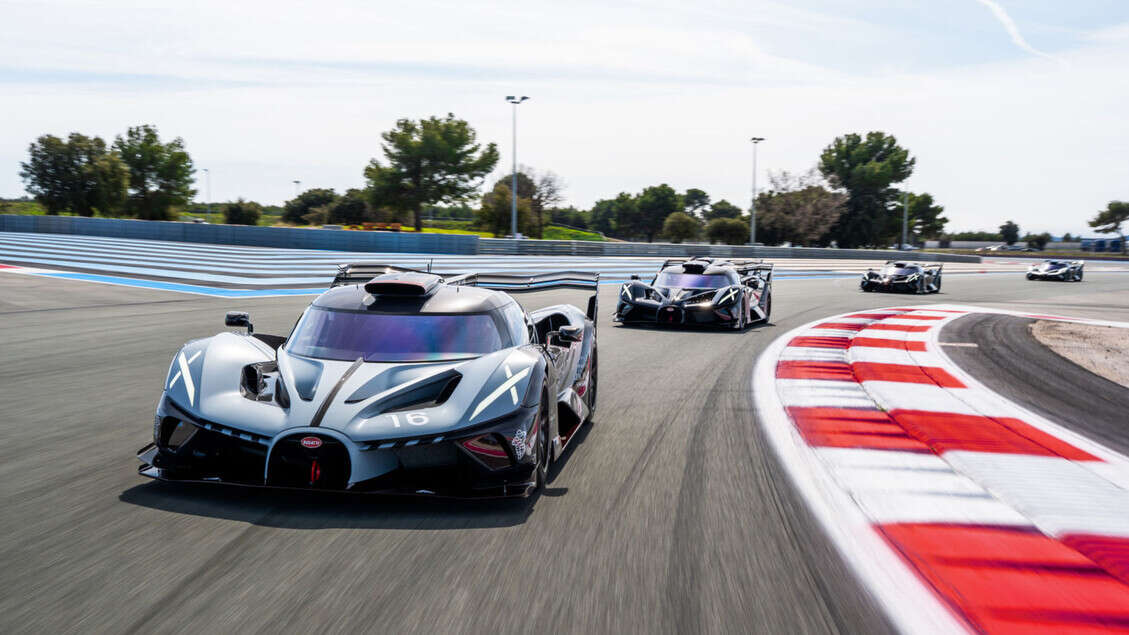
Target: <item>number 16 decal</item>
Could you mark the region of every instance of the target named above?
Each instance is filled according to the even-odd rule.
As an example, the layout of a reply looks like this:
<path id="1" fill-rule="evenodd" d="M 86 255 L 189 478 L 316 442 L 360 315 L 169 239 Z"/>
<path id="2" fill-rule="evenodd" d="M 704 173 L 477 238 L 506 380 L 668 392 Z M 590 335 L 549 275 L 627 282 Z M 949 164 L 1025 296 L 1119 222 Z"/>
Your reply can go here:
<path id="1" fill-rule="evenodd" d="M 426 425 L 429 421 L 429 418 L 427 414 L 422 412 L 409 412 L 404 415 L 406 421 L 409 425 L 418 426 Z M 386 416 L 390 417 L 393 427 L 397 428 L 401 427 L 399 414 L 389 414 Z"/>

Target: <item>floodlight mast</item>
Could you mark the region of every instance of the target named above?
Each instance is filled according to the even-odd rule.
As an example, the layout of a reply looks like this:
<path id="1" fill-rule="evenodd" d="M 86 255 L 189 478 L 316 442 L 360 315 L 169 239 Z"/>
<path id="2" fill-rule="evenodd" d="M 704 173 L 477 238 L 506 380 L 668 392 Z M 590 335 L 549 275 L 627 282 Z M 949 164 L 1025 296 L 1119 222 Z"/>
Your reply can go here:
<path id="1" fill-rule="evenodd" d="M 527 96 L 516 97 L 514 96 L 505 96 L 507 102 L 513 105 L 512 112 L 512 158 L 513 164 L 511 198 L 511 238 L 518 239 L 517 220 L 517 155 L 516 144 L 517 130 L 516 125 L 517 105 L 531 98 Z"/>
<path id="2" fill-rule="evenodd" d="M 757 175 L 757 147 L 759 143 L 765 140 L 763 137 L 754 137 L 749 138 L 753 145 L 753 160 L 752 183 L 752 195 L 750 209 L 750 246 L 755 245 L 756 241 L 756 220 L 755 205 L 757 193 L 756 179 Z"/>

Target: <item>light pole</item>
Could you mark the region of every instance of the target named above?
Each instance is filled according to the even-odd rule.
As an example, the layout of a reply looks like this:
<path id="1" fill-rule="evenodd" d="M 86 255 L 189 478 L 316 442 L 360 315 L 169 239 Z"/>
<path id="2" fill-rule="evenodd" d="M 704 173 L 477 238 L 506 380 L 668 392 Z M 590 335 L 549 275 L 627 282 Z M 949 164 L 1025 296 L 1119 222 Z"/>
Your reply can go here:
<path id="1" fill-rule="evenodd" d="M 293 180 L 292 182 L 295 186 L 295 198 L 299 197 L 300 185 L 300 180 Z"/>
<path id="2" fill-rule="evenodd" d="M 756 220 L 755 211 L 755 201 L 757 194 L 756 178 L 757 176 L 757 147 L 760 142 L 766 140 L 761 137 L 751 137 L 750 141 L 753 143 L 753 161 L 752 184 L 752 198 L 750 208 L 750 245 L 755 245 L 756 241 L 756 229 L 755 224 Z"/>
<path id="3" fill-rule="evenodd" d="M 517 225 L 517 171 L 516 148 L 516 106 L 529 99 L 528 95 L 519 97 L 511 96 L 506 96 L 506 101 L 513 105 L 512 112 L 512 145 L 513 165 L 511 199 L 512 203 L 511 216 L 511 235 L 515 240 L 518 236 Z"/>
<path id="4" fill-rule="evenodd" d="M 207 168 L 202 168 L 205 175 L 206 183 L 206 192 L 207 200 L 206 204 L 207 212 L 211 215 L 211 204 L 210 181 L 210 170 Z"/>

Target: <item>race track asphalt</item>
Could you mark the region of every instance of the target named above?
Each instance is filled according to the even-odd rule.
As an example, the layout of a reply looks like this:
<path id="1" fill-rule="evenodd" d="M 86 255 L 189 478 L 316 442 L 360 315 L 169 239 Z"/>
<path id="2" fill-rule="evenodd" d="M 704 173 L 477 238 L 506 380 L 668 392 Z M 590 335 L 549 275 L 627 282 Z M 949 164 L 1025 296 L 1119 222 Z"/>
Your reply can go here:
<path id="1" fill-rule="evenodd" d="M 1082 285 L 1037 285 L 1011 275 L 950 277 L 939 297 L 864 295 L 850 279 L 780 281 L 776 286 L 772 324 L 740 333 L 621 329 L 609 321 L 617 287 L 601 289 L 600 402 L 595 421 L 557 466 L 545 494 L 527 501 L 475 502 L 324 496 L 154 483 L 137 476 L 134 452 L 150 440 L 153 409 L 172 355 L 184 341 L 221 331 L 226 309 L 249 309 L 259 332 L 286 333 L 309 298 L 215 299 L 158 291 L 0 273 L 0 490 L 4 511 L 0 516 L 0 632 L 585 632 L 831 632 L 880 633 L 889 629 L 882 614 L 857 586 L 811 519 L 758 431 L 750 400 L 750 373 L 758 353 L 775 337 L 805 322 L 849 310 L 933 302 L 982 304 L 1002 308 L 1129 320 L 1129 274 L 1089 274 Z M 580 303 L 580 293 L 558 292 L 558 296 Z"/>

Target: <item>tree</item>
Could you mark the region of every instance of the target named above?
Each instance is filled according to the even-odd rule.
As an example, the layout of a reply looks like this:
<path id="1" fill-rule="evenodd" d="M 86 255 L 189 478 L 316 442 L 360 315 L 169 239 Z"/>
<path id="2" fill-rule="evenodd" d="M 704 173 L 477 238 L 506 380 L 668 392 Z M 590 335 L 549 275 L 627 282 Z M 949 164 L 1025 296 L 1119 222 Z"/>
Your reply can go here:
<path id="1" fill-rule="evenodd" d="M 43 135 L 29 145 L 29 161 L 21 163 L 20 174 L 28 190 L 50 215 L 69 211 L 85 216 L 93 216 L 96 212 L 106 216 L 118 214 L 126 198 L 129 176 L 127 168 L 115 152 L 107 151 L 106 144 L 101 138 L 72 133 L 66 141 L 52 135 Z"/>
<path id="2" fill-rule="evenodd" d="M 697 216 L 710 204 L 710 197 L 705 191 L 695 188 L 689 188 L 683 196 L 684 211 L 691 216 Z"/>
<path id="3" fill-rule="evenodd" d="M 481 206 L 476 215 L 476 226 L 491 232 L 496 236 L 503 236 L 510 233 L 512 224 L 511 220 L 512 208 L 511 189 L 504 184 L 499 182 L 490 193 L 483 196 Z M 531 208 L 529 199 L 519 197 L 517 201 L 518 223 L 518 231 L 523 234 L 529 231 L 533 222 Z"/>
<path id="4" fill-rule="evenodd" d="M 534 221 L 530 235 L 539 238 L 543 235 L 544 226 L 548 224 L 547 212 L 553 206 L 563 201 L 564 182 L 555 173 L 548 171 L 538 174 L 532 167 L 521 165 L 517 173 L 517 186 L 518 198 L 529 198 Z M 513 182 L 514 175 L 512 172 L 495 182 L 504 184 L 509 188 Z"/>
<path id="5" fill-rule="evenodd" d="M 697 237 L 701 229 L 701 225 L 695 217 L 683 212 L 675 212 L 667 216 L 663 224 L 663 236 L 675 243 L 679 243 Z"/>
<path id="6" fill-rule="evenodd" d="M 724 199 L 712 203 L 709 209 L 703 212 L 704 219 L 708 221 L 720 218 L 739 218 L 742 214 L 742 209 Z"/>
<path id="7" fill-rule="evenodd" d="M 1009 220 L 1002 224 L 999 228 L 1000 237 L 1010 246 L 1019 240 L 1020 230 L 1019 226 L 1011 220 Z"/>
<path id="8" fill-rule="evenodd" d="M 814 169 L 806 173 L 797 175 L 784 171 L 770 174 L 770 189 L 757 197 L 757 239 L 769 244 L 788 242 L 799 245 L 810 244 L 817 241 L 826 234 L 844 212 L 847 196 L 826 189 L 818 172 Z"/>
<path id="9" fill-rule="evenodd" d="M 629 235 L 632 227 L 636 222 L 638 211 L 635 197 L 628 193 L 622 191 L 616 198 L 599 200 L 594 205 L 591 211 L 591 228 L 606 235 L 610 235 L 619 237 Z"/>
<path id="10" fill-rule="evenodd" d="M 1028 234 L 1022 238 L 1027 246 L 1040 250 L 1044 249 L 1046 245 L 1051 239 L 1051 235 L 1046 232 L 1039 234 Z"/>
<path id="11" fill-rule="evenodd" d="M 711 243 L 721 243 L 733 245 L 739 245 L 748 242 L 749 236 L 749 227 L 747 222 L 740 219 L 723 217 L 711 220 L 706 227 L 706 234 Z"/>
<path id="12" fill-rule="evenodd" d="M 550 221 L 555 224 L 565 225 L 581 229 L 589 229 L 590 213 L 571 206 L 564 208 L 552 208 L 548 210 Z"/>
<path id="13" fill-rule="evenodd" d="M 638 214 L 637 219 L 632 228 L 633 234 L 646 236 L 647 242 L 652 242 L 655 235 L 660 231 L 667 216 L 681 209 L 682 205 L 681 198 L 675 190 L 665 183 L 660 185 L 645 188 L 639 197 L 637 203 Z"/>
<path id="14" fill-rule="evenodd" d="M 262 208 L 258 203 L 240 198 L 235 203 L 228 203 L 223 207 L 224 222 L 228 224 L 251 225 L 257 225 L 262 213 Z"/>
<path id="15" fill-rule="evenodd" d="M 1061 241 L 1069 243 L 1070 242 L 1076 242 L 1079 241 L 1068 232 L 1062 236 Z"/>
<path id="16" fill-rule="evenodd" d="M 171 218 L 171 208 L 175 205 L 186 205 L 196 193 L 191 187 L 194 182 L 192 160 L 185 150 L 183 140 L 178 137 L 167 143 L 162 143 L 155 127 L 148 125 L 129 127 L 124 136 L 120 135 L 115 138 L 114 147 L 129 170 L 129 195 L 127 206 L 131 213 L 140 218 L 151 220 L 167 220 Z"/>
<path id="17" fill-rule="evenodd" d="M 416 121 L 400 118 L 393 129 L 382 134 L 382 150 L 387 165 L 373 158 L 364 171 L 375 206 L 386 205 L 395 209 L 412 212 L 417 231 L 422 229 L 421 211 L 424 206 L 465 201 L 477 192 L 481 181 L 494 167 L 499 159 L 496 144 L 490 143 L 484 148 L 478 143 L 476 133 L 467 122 L 449 114 L 444 118 L 433 117 Z"/>
<path id="18" fill-rule="evenodd" d="M 372 216 L 368 199 L 368 194 L 361 189 L 350 189 L 343 195 L 327 205 L 328 222 L 333 224 L 356 225 L 369 220 Z"/>
<path id="19" fill-rule="evenodd" d="M 908 193 L 908 225 L 909 235 L 908 239 L 912 244 L 921 240 L 935 238 L 943 232 L 948 219 L 940 215 L 945 211 L 943 206 L 935 205 L 932 195 L 927 193 L 919 194 Z M 902 223 L 902 216 L 903 194 L 897 193 L 894 197 L 888 232 L 893 237 L 891 242 L 900 242 Z"/>
<path id="20" fill-rule="evenodd" d="M 1129 202 L 1117 201 L 1110 201 L 1105 210 L 1099 211 L 1095 218 L 1088 222 L 1090 226 L 1100 233 L 1116 233 L 1120 238 L 1122 253 L 1126 253 L 1126 243 L 1125 236 L 1121 226 L 1129 220 Z"/>
<path id="21" fill-rule="evenodd" d="M 333 189 L 315 188 L 304 191 L 293 199 L 285 202 L 281 218 L 285 222 L 296 224 L 310 224 L 304 217 L 311 212 L 314 208 L 332 204 L 336 202 L 338 196 Z"/>
<path id="22" fill-rule="evenodd" d="M 893 193 L 889 186 L 905 180 L 912 174 L 915 162 L 907 150 L 899 146 L 894 137 L 878 131 L 868 132 L 865 138 L 853 133 L 836 138 L 821 154 L 819 169 L 833 187 L 845 190 L 848 195 L 846 210 L 824 238 L 823 242 L 835 240 L 840 247 L 874 246 L 884 241 L 883 233 L 889 213 L 888 204 Z"/>

